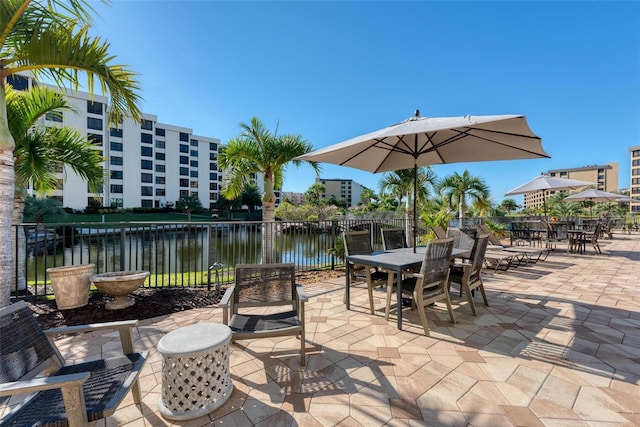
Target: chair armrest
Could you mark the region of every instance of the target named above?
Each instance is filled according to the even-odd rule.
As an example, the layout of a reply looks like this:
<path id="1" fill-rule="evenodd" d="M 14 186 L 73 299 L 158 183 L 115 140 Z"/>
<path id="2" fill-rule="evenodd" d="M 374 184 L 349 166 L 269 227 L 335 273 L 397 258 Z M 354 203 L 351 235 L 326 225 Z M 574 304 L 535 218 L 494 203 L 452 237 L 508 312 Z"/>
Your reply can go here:
<path id="1" fill-rule="evenodd" d="M 302 303 L 308 301 L 308 297 L 305 292 L 303 286 L 300 284 L 296 284 L 296 291 L 298 296 L 298 300 Z"/>
<path id="2" fill-rule="evenodd" d="M 235 286 L 229 286 L 226 290 L 219 304 L 223 309 L 223 324 L 228 325 L 229 317 L 229 310 L 232 299 L 233 294 L 235 291 Z"/>
<path id="3" fill-rule="evenodd" d="M 424 278 L 424 275 L 420 273 L 416 272 L 406 272 L 408 273 L 404 273 L 404 277 L 407 278 L 414 278 L 419 279 Z"/>
<path id="4" fill-rule="evenodd" d="M 122 321 L 110 322 L 91 324 L 53 328 L 43 331 L 45 335 L 49 337 L 57 335 L 85 332 L 94 332 L 108 330 L 118 330 L 124 354 L 130 354 L 134 352 L 133 343 L 133 338 L 130 329 L 138 325 L 138 320 L 129 320 L 127 321 Z"/>
<path id="5" fill-rule="evenodd" d="M 52 389 L 61 388 L 64 386 L 76 386 L 81 387 L 83 383 L 89 379 L 90 375 L 87 371 L 78 373 L 25 380 L 0 384 L 0 396 L 6 396 L 24 393 L 28 393 Z"/>

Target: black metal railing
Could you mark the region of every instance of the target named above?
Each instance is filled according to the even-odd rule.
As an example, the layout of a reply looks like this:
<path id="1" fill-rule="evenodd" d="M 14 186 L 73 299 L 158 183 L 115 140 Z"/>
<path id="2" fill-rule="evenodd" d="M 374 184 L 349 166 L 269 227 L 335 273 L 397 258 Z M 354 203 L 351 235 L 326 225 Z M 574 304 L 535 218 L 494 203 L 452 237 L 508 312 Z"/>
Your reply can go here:
<path id="1" fill-rule="evenodd" d="M 94 273 L 133 270 L 146 270 L 152 272 L 144 287 L 178 287 L 218 285 L 232 281 L 234 265 L 242 263 L 260 263 L 262 259 L 262 235 L 265 227 L 271 228 L 273 237 L 272 250 L 274 262 L 293 262 L 298 271 L 332 269 L 345 265 L 340 257 L 328 254 L 328 249 L 335 247 L 342 230 L 367 230 L 371 232 L 373 248 L 379 251 L 382 247 L 380 227 L 404 227 L 404 221 L 396 219 L 353 220 L 276 222 L 270 223 L 244 221 L 207 223 L 193 222 L 129 222 L 107 223 L 23 224 L 14 226 L 14 277 L 11 291 L 17 296 L 53 294 L 46 274 L 46 268 L 89 263 L 95 264 Z"/>

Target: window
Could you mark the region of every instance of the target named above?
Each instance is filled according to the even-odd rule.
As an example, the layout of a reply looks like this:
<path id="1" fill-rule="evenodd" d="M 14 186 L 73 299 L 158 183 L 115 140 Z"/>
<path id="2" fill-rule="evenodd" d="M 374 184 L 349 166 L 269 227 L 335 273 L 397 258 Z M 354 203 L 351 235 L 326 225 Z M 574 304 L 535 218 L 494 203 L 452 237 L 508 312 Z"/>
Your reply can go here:
<path id="1" fill-rule="evenodd" d="M 156 152 L 155 157 L 156 160 L 159 160 L 164 161 L 165 159 L 165 153 L 160 152 Z"/>
<path id="2" fill-rule="evenodd" d="M 94 145 L 98 146 L 102 146 L 103 144 L 103 136 L 99 134 L 89 133 L 87 135 L 87 139 Z"/>
<path id="3" fill-rule="evenodd" d="M 141 200 L 141 207 L 146 208 L 152 208 L 153 206 L 153 200 Z"/>
<path id="4" fill-rule="evenodd" d="M 101 119 L 91 117 L 87 117 L 87 128 L 90 129 L 99 130 L 103 130 L 103 120 Z"/>
<path id="5" fill-rule="evenodd" d="M 179 134 L 179 141 L 186 142 L 190 141 L 189 140 L 189 135 L 187 133 L 181 132 Z"/>
<path id="6" fill-rule="evenodd" d="M 110 191 L 113 195 L 115 193 L 122 194 L 123 192 L 123 185 L 110 184 Z"/>
<path id="7" fill-rule="evenodd" d="M 123 158 L 118 156 L 111 156 L 110 159 L 110 164 L 113 165 L 123 165 Z"/>
<path id="8" fill-rule="evenodd" d="M 209 185 L 209 189 L 213 191 L 217 191 L 218 190 L 218 186 L 217 183 L 210 183 Z"/>
<path id="9" fill-rule="evenodd" d="M 165 177 L 159 176 L 158 175 L 155 179 L 155 183 L 160 185 L 164 185 L 165 183 Z"/>
<path id="10" fill-rule="evenodd" d="M 180 179 L 179 182 L 180 187 L 188 187 L 189 185 L 189 180 L 187 179 Z"/>
<path id="11" fill-rule="evenodd" d="M 190 166 L 196 168 L 198 167 L 198 161 L 196 160 L 191 160 L 190 162 Z"/>
<path id="12" fill-rule="evenodd" d="M 159 188 L 155 189 L 155 195 L 157 196 L 164 197 L 166 194 L 166 190 L 163 188 Z"/>
<path id="13" fill-rule="evenodd" d="M 161 149 L 165 149 L 165 141 L 160 140 L 156 140 L 155 145 L 156 148 Z"/>
<path id="14" fill-rule="evenodd" d="M 180 156 L 179 163 L 182 164 L 186 165 L 189 164 L 189 160 L 187 156 Z"/>
<path id="15" fill-rule="evenodd" d="M 110 178 L 113 179 L 123 179 L 123 171 L 119 170 L 113 170 L 111 171 L 110 172 Z"/>
<path id="16" fill-rule="evenodd" d="M 152 151 L 152 147 L 145 146 L 141 146 L 141 156 L 146 157 L 152 157 L 153 155 Z"/>
<path id="17" fill-rule="evenodd" d="M 180 167 L 179 170 L 179 175 L 184 176 L 188 176 L 189 174 L 189 169 L 186 167 Z"/>
<path id="18" fill-rule="evenodd" d="M 152 183 L 153 181 L 153 175 L 149 173 L 141 173 L 141 182 L 144 183 Z"/>
<path id="19" fill-rule="evenodd" d="M 165 129 L 161 128 L 156 128 L 155 130 L 155 134 L 156 136 L 160 136 L 164 137 L 165 135 Z"/>
<path id="20" fill-rule="evenodd" d="M 87 112 L 90 113 L 99 115 L 103 115 L 103 104 L 99 102 L 94 102 L 90 100 L 87 100 Z"/>
<path id="21" fill-rule="evenodd" d="M 187 153 L 189 152 L 189 148 L 188 145 L 180 144 L 179 149 L 180 152 L 183 153 Z"/>
<path id="22" fill-rule="evenodd" d="M 218 160 L 217 159 L 217 153 L 210 153 L 209 156 L 209 160 L 214 161 Z"/>
<path id="23" fill-rule="evenodd" d="M 210 177 L 209 179 L 213 181 L 217 180 L 217 173 L 210 173 Z"/>
<path id="24" fill-rule="evenodd" d="M 110 136 L 114 137 L 118 137 L 122 138 L 123 134 L 122 128 L 117 129 L 115 128 L 110 128 Z"/>
<path id="25" fill-rule="evenodd" d="M 152 161 L 148 160 L 141 160 L 141 169 L 146 170 L 151 170 L 153 169 L 153 165 Z"/>
<path id="26" fill-rule="evenodd" d="M 198 145 L 198 140 L 193 139 L 190 141 L 190 145 L 193 147 L 197 147 Z"/>
<path id="27" fill-rule="evenodd" d="M 190 171 L 190 177 L 195 178 L 199 177 L 198 176 L 198 171 Z"/>
<path id="28" fill-rule="evenodd" d="M 157 172 L 164 173 L 166 168 L 165 165 L 159 164 L 158 163 L 155 167 L 155 171 Z"/>
<path id="29" fill-rule="evenodd" d="M 210 170 L 214 170 L 216 171 L 218 170 L 217 165 L 216 163 L 210 163 Z"/>
<path id="30" fill-rule="evenodd" d="M 194 157 L 198 157 L 198 151 L 196 150 L 191 150 L 190 153 L 191 156 Z"/>
<path id="31" fill-rule="evenodd" d="M 152 144 L 153 142 L 152 134 L 145 133 L 141 133 L 141 142 L 143 143 L 147 143 Z"/>
<path id="32" fill-rule="evenodd" d="M 141 186 L 141 195 L 144 196 L 153 196 L 153 187 L 147 186 Z"/>
<path id="33" fill-rule="evenodd" d="M 122 208 L 123 206 L 123 199 L 119 198 L 111 198 L 110 201 L 110 206 L 114 208 Z"/>
<path id="34" fill-rule="evenodd" d="M 217 151 L 217 144 L 215 143 L 210 143 L 209 146 L 210 150 L 213 151 Z"/>
<path id="35" fill-rule="evenodd" d="M 45 115 L 45 120 L 62 123 L 63 121 L 63 116 L 62 112 L 53 111 L 51 112 L 47 112 Z"/>
<path id="36" fill-rule="evenodd" d="M 141 129 L 146 130 L 153 130 L 153 122 L 150 120 L 142 119 L 141 122 Z"/>
<path id="37" fill-rule="evenodd" d="M 101 207 L 102 205 L 102 198 L 98 197 L 88 197 L 87 200 L 87 206 L 96 207 Z"/>
<path id="38" fill-rule="evenodd" d="M 190 188 L 198 188 L 198 182 L 196 181 L 191 181 L 190 184 Z"/>
<path id="39" fill-rule="evenodd" d="M 187 190 L 179 190 L 179 197 L 181 198 L 185 197 L 189 195 L 189 191 Z"/>
<path id="40" fill-rule="evenodd" d="M 7 76 L 6 81 L 8 83 L 16 90 L 27 90 L 28 88 L 29 80 L 28 78 L 21 75 L 14 75 L 16 74 Z"/>

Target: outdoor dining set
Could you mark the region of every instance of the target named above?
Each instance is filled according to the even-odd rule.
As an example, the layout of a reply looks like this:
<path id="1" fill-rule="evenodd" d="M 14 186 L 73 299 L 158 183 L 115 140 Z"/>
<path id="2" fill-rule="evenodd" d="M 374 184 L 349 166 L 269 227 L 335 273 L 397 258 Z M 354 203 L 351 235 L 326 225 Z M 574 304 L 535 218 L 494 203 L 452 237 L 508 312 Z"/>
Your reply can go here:
<path id="1" fill-rule="evenodd" d="M 570 222 L 558 222 L 547 225 L 544 221 L 514 221 L 511 226 L 510 235 L 511 245 L 503 245 L 487 226 L 483 224 L 469 229 L 450 227 L 445 231 L 440 227 L 432 227 L 437 238 L 428 242 L 426 246 L 409 247 L 404 229 L 382 227 L 381 231 L 383 251 L 373 251 L 372 238 L 370 231 L 343 231 L 346 259 L 345 308 L 350 309 L 350 285 L 359 277 L 367 282 L 370 314 L 375 314 L 373 291 L 376 286 L 387 286 L 385 317 L 388 321 L 392 305 L 392 294 L 396 295 L 397 329 L 402 330 L 402 306 L 408 304 L 417 309 L 425 334 L 429 336 L 429 328 L 424 308 L 439 300 L 446 303 L 451 322 L 455 323 L 454 313 L 451 307 L 450 290 L 452 284 L 458 285 L 460 295 L 465 294 L 472 314 L 476 315 L 474 296 L 475 290 L 479 290 L 484 302 L 488 306 L 487 299 L 481 275 L 483 267 L 503 270 L 544 260 L 560 241 L 566 242 L 568 253 L 584 253 L 588 244 L 592 245 L 596 254 L 602 253 L 597 240 L 605 228 L 600 222 L 585 222 L 581 228 Z"/>

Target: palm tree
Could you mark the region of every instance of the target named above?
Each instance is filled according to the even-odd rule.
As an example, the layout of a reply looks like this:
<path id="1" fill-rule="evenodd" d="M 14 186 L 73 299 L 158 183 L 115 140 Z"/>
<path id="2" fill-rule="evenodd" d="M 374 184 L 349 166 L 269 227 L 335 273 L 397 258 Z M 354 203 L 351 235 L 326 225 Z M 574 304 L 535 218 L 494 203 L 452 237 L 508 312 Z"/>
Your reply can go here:
<path id="1" fill-rule="evenodd" d="M 73 111 L 61 93 L 42 86 L 35 86 L 26 91 L 16 91 L 7 85 L 6 97 L 9 128 L 16 144 L 14 152 L 15 183 L 12 236 L 12 248 L 17 248 L 16 256 L 18 260 L 25 260 L 25 243 L 15 244 L 24 240 L 24 230 L 19 230 L 14 225 L 22 223 L 26 196 L 29 183 L 40 196 L 56 189 L 57 184 L 57 165 L 62 164 L 70 168 L 87 182 L 92 192 L 99 192 L 104 180 L 102 165 L 103 159 L 90 141 L 76 130 L 68 127 L 35 127 L 36 123 L 48 113 L 59 114 L 63 111 Z M 24 289 L 26 285 L 23 269 L 17 269 L 17 289 Z"/>
<path id="2" fill-rule="evenodd" d="M 404 209 L 404 217 L 406 226 L 407 242 L 412 241 L 413 218 L 412 211 L 414 188 L 414 169 L 403 169 L 384 174 L 379 184 L 382 193 L 390 192 L 397 200 L 399 208 L 402 204 L 405 200 Z M 419 167 L 417 170 L 417 175 L 416 179 L 417 187 L 416 191 L 417 201 L 426 200 L 429 194 L 429 186 L 433 188 L 436 181 L 435 173 L 431 167 Z"/>
<path id="3" fill-rule="evenodd" d="M 135 74 L 122 65 L 113 64 L 114 56 L 109 53 L 109 44 L 89 34 L 91 23 L 90 14 L 92 10 L 89 0 L 1 0 L 0 5 L 0 255 L 0 308 L 8 305 L 10 301 L 11 270 L 14 266 L 11 248 L 11 225 L 14 190 L 14 155 L 15 143 L 8 126 L 5 84 L 7 77 L 20 73 L 32 72 L 35 77 L 46 75 L 60 86 L 70 83 L 72 90 L 77 90 L 81 82 L 81 77 L 86 76 L 87 91 L 93 94 L 95 83 L 110 97 L 110 122 L 117 125 L 127 112 L 136 120 L 140 118 L 138 87 Z"/>
<path id="4" fill-rule="evenodd" d="M 453 209 L 459 210 L 459 226 L 464 228 L 464 220 L 466 216 L 467 206 L 467 197 L 469 197 L 475 202 L 489 197 L 489 191 L 488 187 L 482 178 L 472 176 L 466 169 L 461 175 L 457 173 L 444 178 L 438 185 L 438 189 L 446 203 Z"/>
<path id="5" fill-rule="evenodd" d="M 510 215 L 511 212 L 515 211 L 520 207 L 514 199 L 508 198 L 503 200 L 499 206 L 499 207 L 507 212 L 507 215 Z"/>
<path id="6" fill-rule="evenodd" d="M 282 188 L 285 168 L 290 162 L 297 166 L 305 162 L 296 158 L 313 150 L 311 145 L 299 135 L 283 135 L 277 136 L 269 131 L 257 117 L 253 117 L 250 123 L 240 123 L 241 132 L 239 136 L 231 139 L 219 154 L 218 161 L 219 167 L 225 171 L 225 176 L 222 187 L 222 194 L 225 198 L 232 199 L 238 197 L 242 192 L 246 185 L 252 182 L 254 174 L 262 174 L 264 178 L 262 252 L 262 263 L 271 263 L 273 259 L 273 230 L 275 218 L 275 188 Z M 318 174 L 320 169 L 316 162 L 308 162 Z"/>

